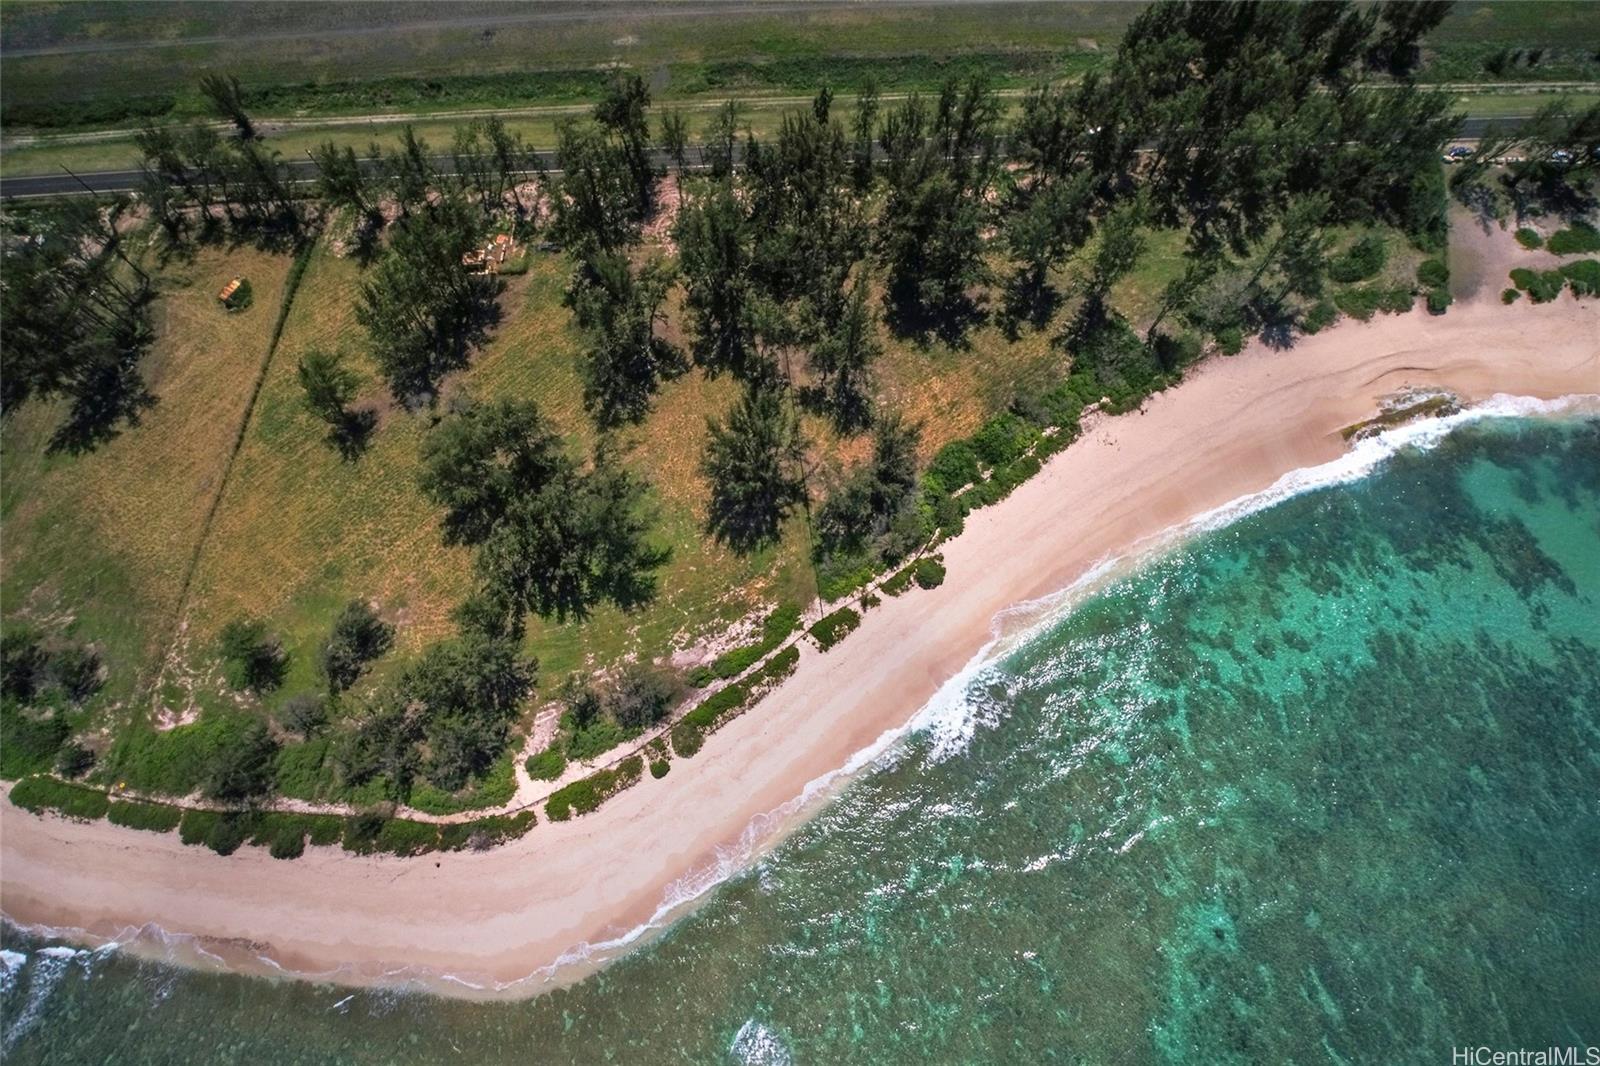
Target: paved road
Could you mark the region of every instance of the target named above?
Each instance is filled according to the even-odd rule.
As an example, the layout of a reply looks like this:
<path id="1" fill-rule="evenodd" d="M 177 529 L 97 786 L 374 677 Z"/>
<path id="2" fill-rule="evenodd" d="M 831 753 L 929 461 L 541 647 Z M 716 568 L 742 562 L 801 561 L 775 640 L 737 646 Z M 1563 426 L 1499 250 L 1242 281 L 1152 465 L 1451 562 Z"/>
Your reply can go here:
<path id="1" fill-rule="evenodd" d="M 135 191 L 143 178 L 138 170 L 118 170 L 87 173 L 27 176 L 0 178 L 0 197 L 14 198 L 45 197 L 66 195 L 105 194 Z M 1460 128 L 1459 139 L 1471 141 L 1480 138 L 1491 124 L 1514 125 L 1532 116 L 1520 115 L 1495 118 L 1466 118 Z M 308 183 L 317 177 L 316 167 L 308 158 L 285 161 L 291 181 Z M 537 153 L 541 164 L 548 172 L 559 173 L 553 149 L 540 149 Z M 691 146 L 688 152 L 688 164 L 695 169 L 704 165 L 703 148 Z M 454 161 L 448 156 L 435 156 L 433 162 L 438 171 L 448 174 Z M 656 149 L 654 153 L 656 166 L 667 167 L 672 162 L 664 150 Z"/>

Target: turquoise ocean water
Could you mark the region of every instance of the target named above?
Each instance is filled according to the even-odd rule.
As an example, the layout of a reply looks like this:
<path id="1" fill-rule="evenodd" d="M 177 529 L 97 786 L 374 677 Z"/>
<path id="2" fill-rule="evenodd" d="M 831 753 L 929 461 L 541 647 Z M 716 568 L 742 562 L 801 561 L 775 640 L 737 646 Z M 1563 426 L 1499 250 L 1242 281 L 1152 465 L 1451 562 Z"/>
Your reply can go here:
<path id="1" fill-rule="evenodd" d="M 525 1002 L 484 1004 L 187 972 L 109 951 L 90 954 L 6 929 L 3 1055 L 7 1063 L 727 1062 L 1448 1063 L 1452 1046 L 1529 1047 L 1600 1044 L 1600 420 L 1506 418 L 1470 422 L 1426 450 L 1404 448 L 1363 479 L 1306 492 L 1195 537 L 1117 577 L 973 678 L 962 708 L 969 730 L 916 733 L 775 850 L 657 940 L 578 984 Z"/>

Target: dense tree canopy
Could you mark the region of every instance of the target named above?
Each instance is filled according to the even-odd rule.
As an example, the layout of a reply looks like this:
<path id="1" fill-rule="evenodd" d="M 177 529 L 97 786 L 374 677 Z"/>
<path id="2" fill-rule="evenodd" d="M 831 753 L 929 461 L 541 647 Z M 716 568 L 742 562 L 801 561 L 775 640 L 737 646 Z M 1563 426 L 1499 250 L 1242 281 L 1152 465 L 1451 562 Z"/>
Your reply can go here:
<path id="1" fill-rule="evenodd" d="M 534 404 L 502 401 L 471 408 L 442 422 L 425 445 L 422 487 L 427 495 L 446 510 L 442 523 L 447 542 L 476 546 L 475 568 L 490 603 L 520 615 L 529 612 L 561 620 L 586 617 L 602 601 L 627 609 L 646 603 L 655 593 L 654 571 L 667 560 L 667 552 L 646 542 L 645 486 L 618 465 L 603 448 L 587 473 L 565 454 L 559 439 Z"/>
<path id="2" fill-rule="evenodd" d="M 983 231 L 990 216 L 988 195 L 998 161 L 998 104 L 983 82 L 973 79 L 963 83 L 949 82 L 931 108 L 925 98 L 915 94 L 887 114 L 880 136 L 887 193 L 878 233 L 878 253 L 888 272 L 888 291 L 894 318 L 903 329 L 918 330 L 931 323 L 945 330 L 971 312 L 973 288 L 989 277 L 983 254 Z"/>
<path id="3" fill-rule="evenodd" d="M 635 269 L 623 255 L 602 253 L 581 265 L 567 299 L 587 340 L 587 356 L 583 367 L 585 405 L 600 426 L 607 429 L 625 422 L 642 422 L 661 383 L 688 369 L 682 353 L 658 334 L 665 320 L 663 307 L 673 275 L 669 266 L 657 259 Z"/>
<path id="4" fill-rule="evenodd" d="M 88 200 L 74 200 L 29 218 L 8 217 L 4 240 L 4 270 L 0 277 L 0 312 L 5 324 L 5 342 L 0 351 L 0 412 L 9 414 L 31 398 L 68 400 L 67 412 L 49 442 L 52 450 L 76 453 L 90 450 L 117 434 L 124 425 L 134 425 L 155 402 L 138 369 L 152 336 L 147 309 L 154 295 L 145 272 L 124 252 L 117 222 L 121 204 L 105 212 Z"/>
<path id="5" fill-rule="evenodd" d="M 740 552 L 749 552 L 778 539 L 784 519 L 807 500 L 803 471 L 804 445 L 796 412 L 781 392 L 772 388 L 749 387 L 724 421 L 713 418 L 707 420 L 708 440 L 701 468 L 711 485 L 708 529 L 716 539 Z"/>
<path id="6" fill-rule="evenodd" d="M 475 215 L 460 200 L 446 197 L 397 223 L 389 249 L 362 285 L 357 317 L 372 338 L 375 359 L 396 400 L 432 399 L 445 372 L 465 366 L 472 351 L 484 342 L 500 315 L 495 300 L 499 290 L 499 280 L 490 275 L 469 273 L 462 269 L 462 257 L 475 246 L 479 236 Z"/>

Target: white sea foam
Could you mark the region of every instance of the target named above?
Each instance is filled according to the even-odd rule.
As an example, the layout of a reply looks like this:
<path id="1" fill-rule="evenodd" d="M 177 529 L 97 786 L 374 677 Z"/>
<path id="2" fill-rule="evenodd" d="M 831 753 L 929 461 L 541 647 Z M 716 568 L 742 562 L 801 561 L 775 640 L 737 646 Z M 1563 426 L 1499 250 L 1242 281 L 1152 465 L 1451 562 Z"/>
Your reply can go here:
<path id="1" fill-rule="evenodd" d="M 7 949 L 0 949 L 0 993 L 9 992 L 16 976 L 27 960 L 27 954 Z"/>
<path id="2" fill-rule="evenodd" d="M 9 1052 L 16 1042 L 36 1025 L 49 998 L 66 973 L 69 965 L 80 952 L 71 948 L 47 947 L 34 952 L 27 976 L 27 998 L 22 1007 L 7 1018 L 0 1040 L 0 1052 Z"/>
<path id="3" fill-rule="evenodd" d="M 730 1056 L 742 1066 L 788 1066 L 793 1061 L 792 1053 L 776 1031 L 753 1018 L 744 1023 L 736 1035 L 729 1049 Z"/>
<path id="4" fill-rule="evenodd" d="M 929 735 L 928 758 L 938 762 L 965 751 L 982 721 L 985 703 L 973 697 L 973 686 L 999 659 L 1053 627 L 1084 599 L 1143 562 L 1195 536 L 1228 525 L 1297 496 L 1364 478 L 1404 448 L 1429 449 L 1460 427 L 1483 419 L 1511 417 L 1557 417 L 1600 411 L 1600 394 L 1577 394 L 1546 400 L 1498 393 L 1486 401 L 1450 415 L 1424 419 L 1398 426 L 1359 440 L 1339 459 L 1286 473 L 1266 489 L 1240 497 L 1138 541 L 1123 553 L 1102 559 L 1063 590 L 1003 610 L 991 624 L 992 639 L 913 717 L 910 730 Z"/>

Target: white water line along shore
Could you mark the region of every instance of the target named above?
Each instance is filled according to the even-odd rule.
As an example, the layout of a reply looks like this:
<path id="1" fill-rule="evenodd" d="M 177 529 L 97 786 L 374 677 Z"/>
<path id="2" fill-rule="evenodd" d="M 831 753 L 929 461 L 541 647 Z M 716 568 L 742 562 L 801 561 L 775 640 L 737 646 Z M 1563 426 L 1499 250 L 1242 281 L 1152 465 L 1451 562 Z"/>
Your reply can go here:
<path id="1" fill-rule="evenodd" d="M 1539 413 L 1551 402 L 1600 407 L 1600 400 L 1559 400 L 1600 391 L 1600 305 L 1564 296 L 1553 305 L 1501 307 L 1493 292 L 1434 318 L 1422 312 L 1342 325 L 1277 352 L 1255 344 L 1239 356 L 1213 359 L 1136 413 L 1103 420 L 1000 504 L 972 514 L 963 535 L 945 544 L 946 584 L 887 601 L 865 615 L 860 629 L 825 655 L 806 648 L 794 674 L 752 710 L 709 737 L 703 751 L 571 822 L 540 825 L 523 838 L 496 849 L 395 860 L 314 847 L 295 862 L 280 862 L 253 848 L 225 857 L 182 845 L 176 836 L 36 817 L 0 802 L 0 910 L 11 920 L 203 965 L 309 976 L 351 984 L 416 984 L 447 995 L 523 997 L 580 975 L 665 924 L 727 875 L 748 865 L 842 781 L 891 747 L 908 728 L 934 729 L 936 748 L 957 752 L 972 731 L 959 695 L 987 658 L 1152 547 L 1317 484 L 1356 477 L 1403 441 L 1423 441 L 1457 421 L 1499 413 Z M 1491 401 L 1484 408 L 1347 446 L 1339 430 L 1371 415 L 1385 397 L 1407 388 L 1446 388 L 1468 402 Z"/>

